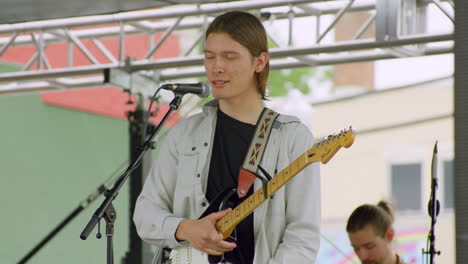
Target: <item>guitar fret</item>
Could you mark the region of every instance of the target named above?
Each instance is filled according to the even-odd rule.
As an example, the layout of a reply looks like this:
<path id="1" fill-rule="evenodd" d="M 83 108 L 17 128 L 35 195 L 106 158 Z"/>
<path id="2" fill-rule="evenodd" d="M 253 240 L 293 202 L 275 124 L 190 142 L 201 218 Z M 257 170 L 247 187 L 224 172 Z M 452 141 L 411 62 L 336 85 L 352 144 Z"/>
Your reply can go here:
<path id="1" fill-rule="evenodd" d="M 256 191 L 257 195 L 257 200 L 255 206 L 256 207 L 262 202 L 261 197 L 263 197 L 263 189 L 260 189 L 257 193 Z"/>
<path id="2" fill-rule="evenodd" d="M 305 153 L 302 155 L 301 162 L 301 167 L 304 168 L 310 164 L 311 162 L 308 161 L 308 158 L 307 153 Z"/>
<path id="3" fill-rule="evenodd" d="M 283 173 L 285 177 L 285 182 L 289 181 L 290 177 L 290 166 L 286 167 L 283 171 L 285 173 Z"/>
<path id="4" fill-rule="evenodd" d="M 307 160 L 307 155 L 305 152 L 302 156 L 301 154 L 300 161 L 300 165 L 303 169 L 304 168 L 308 165 Z"/>
<path id="5" fill-rule="evenodd" d="M 243 218 L 246 214 L 245 205 L 246 204 L 242 203 L 238 206 L 241 208 L 241 213 Z"/>
<path id="6" fill-rule="evenodd" d="M 233 210 L 231 214 L 229 214 L 230 221 L 229 219 L 229 226 L 235 226 L 235 214 Z"/>
<path id="7" fill-rule="evenodd" d="M 292 167 L 293 171 L 292 174 L 294 174 L 294 175 L 298 173 L 299 170 L 300 172 L 300 159 L 301 161 L 300 157 L 294 161 L 293 168 Z"/>
<path id="8" fill-rule="evenodd" d="M 244 216 L 246 216 L 250 214 L 249 203 L 246 199 L 241 205 L 243 205 L 244 211 Z"/>
<path id="9" fill-rule="evenodd" d="M 228 215 L 230 216 L 229 219 L 229 225 L 232 226 L 235 222 L 235 215 L 236 214 L 232 213 Z"/>
<path id="10" fill-rule="evenodd" d="M 271 196 L 272 191 L 272 187 L 271 180 L 267 182 L 267 196 Z"/>
<path id="11" fill-rule="evenodd" d="M 232 225 L 230 226 L 235 225 L 236 221 L 236 216 L 235 209 L 233 209 L 231 214 L 230 215 L 231 220 L 230 225 Z"/>
<path id="12" fill-rule="evenodd" d="M 283 181 L 281 175 L 281 173 L 279 173 L 275 175 L 274 179 L 276 179 L 276 183 L 278 187 L 279 186 L 278 188 L 282 186 L 283 185 Z"/>

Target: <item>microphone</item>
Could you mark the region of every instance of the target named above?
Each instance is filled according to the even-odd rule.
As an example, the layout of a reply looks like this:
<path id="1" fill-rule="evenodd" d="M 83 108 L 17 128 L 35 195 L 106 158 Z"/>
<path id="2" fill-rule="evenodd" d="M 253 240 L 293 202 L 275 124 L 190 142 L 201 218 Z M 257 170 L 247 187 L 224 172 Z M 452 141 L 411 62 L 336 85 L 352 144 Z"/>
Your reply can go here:
<path id="1" fill-rule="evenodd" d="M 438 185 L 437 167 L 438 161 L 438 155 L 437 142 L 436 140 L 433 152 L 431 168 L 431 193 L 430 200 L 428 206 L 429 215 L 433 218 L 435 218 L 438 216 L 440 209 L 440 205 L 438 200 L 437 199 L 436 193 Z"/>
<path id="2" fill-rule="evenodd" d="M 426 248 L 428 247 L 429 249 L 425 251 L 423 249 L 423 254 L 429 254 L 430 259 L 429 260 L 430 264 L 435 264 L 435 255 L 440 255 L 440 251 L 435 249 L 435 226 L 440 209 L 440 205 L 436 195 L 437 188 L 438 182 L 437 171 L 438 155 L 437 144 L 437 140 L 434 147 L 431 168 L 431 191 L 430 200 L 428 204 L 428 208 L 429 214 L 431 218 L 431 226 L 430 231 L 428 237 L 428 244 Z"/>
<path id="3" fill-rule="evenodd" d="M 431 169 L 431 175 L 433 179 L 437 180 L 437 174 L 438 156 L 437 142 L 436 140 L 433 152 L 432 162 Z"/>
<path id="4" fill-rule="evenodd" d="M 177 94 L 182 94 L 190 93 L 195 94 L 202 98 L 205 98 L 209 96 L 210 92 L 210 87 L 208 83 L 204 82 L 201 82 L 197 83 L 193 83 L 185 84 L 181 83 L 173 84 L 165 84 L 160 87 L 163 89 L 172 91 Z"/>

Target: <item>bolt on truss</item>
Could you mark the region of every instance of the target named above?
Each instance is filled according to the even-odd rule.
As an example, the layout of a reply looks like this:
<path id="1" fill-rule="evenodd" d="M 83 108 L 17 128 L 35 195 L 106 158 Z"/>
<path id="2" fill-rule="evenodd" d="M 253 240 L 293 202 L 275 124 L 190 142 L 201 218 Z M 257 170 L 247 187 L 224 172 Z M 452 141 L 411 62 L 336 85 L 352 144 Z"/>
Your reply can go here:
<path id="1" fill-rule="evenodd" d="M 8 62 L 20 48 L 29 48 L 31 53 L 29 58 L 20 63 L 21 71 L 0 74 L 0 93 L 86 87 L 104 85 L 104 69 L 123 69 L 131 72 L 140 71 L 144 74 L 158 77 L 156 82 L 204 76 L 203 58 L 198 47 L 203 46 L 204 36 L 203 32 L 216 15 L 231 10 L 249 10 L 259 17 L 265 25 L 269 39 L 278 47 L 270 49 L 272 70 L 300 67 L 318 66 L 396 58 L 453 53 L 453 28 L 449 28 L 446 33 L 428 33 L 422 28 L 415 28 L 413 24 L 420 26 L 421 22 L 415 19 L 426 19 L 424 10 L 429 6 L 434 6 L 445 15 L 446 19 L 453 22 L 453 2 L 436 0 L 397 0 L 401 5 L 388 4 L 388 0 L 336 0 L 332 1 L 308 0 L 246 0 L 219 4 L 177 5 L 165 8 L 120 13 L 114 14 L 0 25 L 0 61 Z M 367 12 L 368 17 L 362 25 L 356 25 L 356 30 L 348 40 L 333 41 L 333 32 L 342 17 L 353 12 Z M 178 36 L 181 49 L 174 57 L 161 58 L 164 46 L 175 44 L 170 42 L 171 36 Z M 134 36 L 143 36 L 147 45 L 137 47 L 141 54 L 134 56 L 135 51 L 128 46 Z M 294 38 L 295 34 L 309 34 L 314 40 L 306 44 L 296 45 Z M 283 38 L 274 33 L 278 30 L 270 25 L 281 21 L 288 24 Z M 403 30 L 399 19 L 404 16 L 414 15 L 414 22 Z M 306 32 L 299 32 L 298 23 L 305 23 L 303 18 L 309 18 L 311 25 Z M 365 32 L 369 32 L 372 24 L 377 27 L 375 35 L 368 38 L 362 38 Z M 397 9 L 402 6 L 415 12 L 409 14 Z M 78 55 L 82 57 L 80 64 L 75 61 Z M 158 74 L 150 73 L 158 70 Z"/>

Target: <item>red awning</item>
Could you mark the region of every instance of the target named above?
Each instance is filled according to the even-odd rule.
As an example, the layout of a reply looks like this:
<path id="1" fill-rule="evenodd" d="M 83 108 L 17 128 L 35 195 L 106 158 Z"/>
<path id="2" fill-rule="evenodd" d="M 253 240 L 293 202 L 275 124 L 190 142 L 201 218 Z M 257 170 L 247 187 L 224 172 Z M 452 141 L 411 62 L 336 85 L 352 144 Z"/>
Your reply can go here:
<path id="1" fill-rule="evenodd" d="M 129 98 L 134 102 L 136 102 L 135 96 L 131 96 L 120 89 L 113 87 L 102 87 L 98 88 L 92 88 L 56 91 L 50 92 L 44 92 L 40 94 L 41 101 L 46 104 L 72 109 L 80 111 L 102 115 L 122 119 L 127 119 L 127 112 L 135 110 L 136 104 L 128 104 Z M 150 121 L 154 124 L 159 124 L 162 118 L 169 108 L 169 106 L 165 104 L 158 104 L 154 103 L 151 110 L 154 114 L 155 110 L 157 115 L 150 117 Z M 174 112 L 164 125 L 167 127 L 171 127 L 180 120 L 180 116 L 175 113 Z"/>

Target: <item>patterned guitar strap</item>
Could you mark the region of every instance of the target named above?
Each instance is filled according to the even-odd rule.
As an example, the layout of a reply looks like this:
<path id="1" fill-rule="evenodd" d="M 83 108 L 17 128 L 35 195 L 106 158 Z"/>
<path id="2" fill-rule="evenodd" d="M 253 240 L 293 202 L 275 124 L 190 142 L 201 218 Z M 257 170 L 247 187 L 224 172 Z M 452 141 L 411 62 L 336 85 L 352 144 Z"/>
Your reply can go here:
<path id="1" fill-rule="evenodd" d="M 252 185 L 254 181 L 257 177 L 256 175 L 260 162 L 262 158 L 272 130 L 273 125 L 279 114 L 272 110 L 267 108 L 264 108 L 257 122 L 256 127 L 255 133 L 251 141 L 248 152 L 246 154 L 242 167 L 239 172 L 237 193 L 239 198 L 241 198 L 245 196 Z"/>

